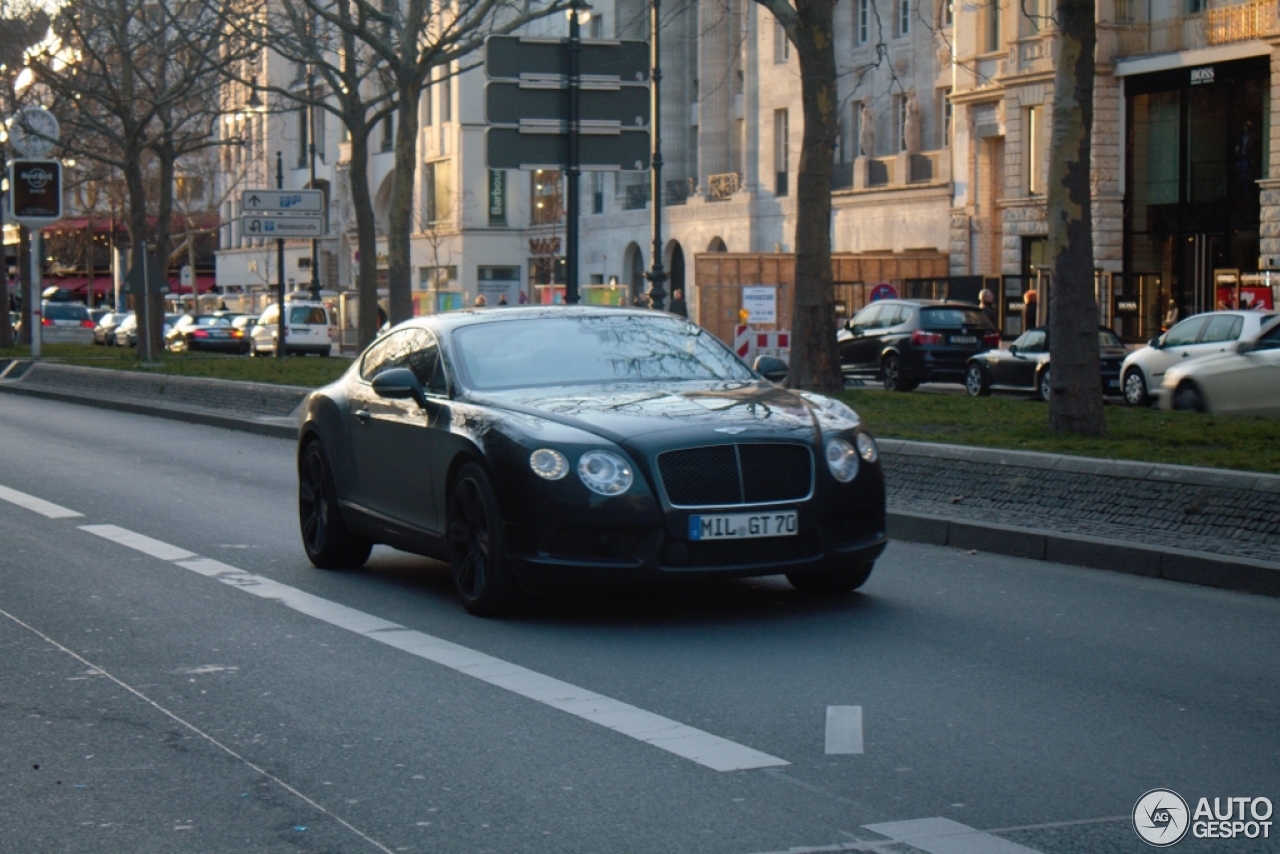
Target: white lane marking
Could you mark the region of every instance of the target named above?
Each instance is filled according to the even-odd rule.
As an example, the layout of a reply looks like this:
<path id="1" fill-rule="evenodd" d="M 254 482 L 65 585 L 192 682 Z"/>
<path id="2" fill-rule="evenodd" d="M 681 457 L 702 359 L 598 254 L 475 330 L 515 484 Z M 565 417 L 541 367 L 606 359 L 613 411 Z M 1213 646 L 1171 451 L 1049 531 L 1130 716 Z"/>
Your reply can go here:
<path id="1" fill-rule="evenodd" d="M 862 706 L 828 706 L 826 710 L 825 753 L 831 755 L 863 754 Z"/>
<path id="2" fill-rule="evenodd" d="M 111 525 L 88 525 L 80 529 L 158 558 L 174 561 L 176 565 L 263 598 L 276 601 L 296 611 L 385 644 L 581 718 L 720 772 L 789 765 L 786 761 L 695 728 L 488 655 L 348 607 L 212 559 L 199 557 L 184 549 Z"/>
<path id="3" fill-rule="evenodd" d="M 179 560 L 196 556 L 192 552 L 145 536 L 114 525 L 86 525 L 78 527 L 82 530 L 152 556 L 165 560 Z"/>
<path id="4" fill-rule="evenodd" d="M 869 825 L 862 825 L 866 829 L 931 854 L 1040 854 L 1034 850 L 1014 843 L 943 817 L 928 818 Z"/>
<path id="5" fill-rule="evenodd" d="M 83 514 L 16 490 L 0 485 L 0 500 L 4 500 L 52 519 L 82 517 Z"/>

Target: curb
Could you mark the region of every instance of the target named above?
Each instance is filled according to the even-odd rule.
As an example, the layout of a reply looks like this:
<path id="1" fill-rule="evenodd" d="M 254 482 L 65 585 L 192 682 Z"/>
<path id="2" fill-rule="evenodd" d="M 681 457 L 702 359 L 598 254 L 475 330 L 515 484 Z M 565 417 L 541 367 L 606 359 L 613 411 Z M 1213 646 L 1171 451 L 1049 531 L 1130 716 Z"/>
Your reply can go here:
<path id="1" fill-rule="evenodd" d="M 1280 564 L 1239 557 L 1225 557 L 1203 552 L 1138 545 L 1125 541 L 1071 534 L 1042 529 L 1012 527 L 945 517 L 890 510 L 887 514 L 886 532 L 891 539 L 952 547 L 1171 580 L 1280 598 Z"/>

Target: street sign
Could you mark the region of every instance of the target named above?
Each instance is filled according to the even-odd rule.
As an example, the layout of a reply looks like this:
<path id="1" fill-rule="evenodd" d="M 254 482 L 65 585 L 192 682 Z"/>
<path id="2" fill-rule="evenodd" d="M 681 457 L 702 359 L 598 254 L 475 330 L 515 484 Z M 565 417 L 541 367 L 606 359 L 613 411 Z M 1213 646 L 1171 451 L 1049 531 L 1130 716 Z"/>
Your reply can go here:
<path id="1" fill-rule="evenodd" d="M 16 221 L 30 228 L 37 228 L 59 221 L 62 217 L 62 199 L 61 162 L 49 159 L 12 160 L 9 178 L 12 191 L 9 197 L 11 214 Z"/>
<path id="2" fill-rule="evenodd" d="M 241 201 L 241 208 L 245 215 L 274 212 L 281 213 L 308 213 L 321 214 L 325 211 L 323 190 L 289 190 L 255 189 L 243 191 Z"/>
<path id="3" fill-rule="evenodd" d="M 524 119 L 547 120 L 564 120 L 568 113 L 567 88 L 532 88 L 525 84 L 512 81 L 491 81 L 486 86 L 486 107 L 488 123 L 495 125 L 517 125 Z M 647 86 L 630 85 L 606 89 L 584 88 L 579 90 L 579 116 L 582 121 L 614 121 L 625 127 L 644 128 L 650 123 L 650 93 Z"/>
<path id="4" fill-rule="evenodd" d="M 317 215 L 300 214 L 282 215 L 255 215 L 249 214 L 242 217 L 242 230 L 244 235 L 251 237 L 259 237 L 277 239 L 302 238 L 320 238 L 325 237 L 324 217 Z"/>
<path id="5" fill-rule="evenodd" d="M 553 123 L 550 132 L 522 132 L 521 127 L 491 127 L 486 130 L 486 161 L 489 169 L 561 169 L 567 164 L 568 136 Z M 581 169 L 592 170 L 646 171 L 650 166 L 650 135 L 647 130 L 625 130 L 596 134 L 583 132 L 579 136 L 579 157 Z"/>
<path id="6" fill-rule="evenodd" d="M 486 40 L 486 75 L 492 79 L 519 79 L 523 77 L 564 75 L 568 67 L 566 56 L 567 43 L 559 39 L 538 39 L 513 36 L 489 36 Z M 650 74 L 650 52 L 648 43 L 643 41 L 597 40 L 584 39 L 580 41 L 579 72 L 586 82 L 596 76 L 617 77 L 621 82 L 648 83 Z"/>

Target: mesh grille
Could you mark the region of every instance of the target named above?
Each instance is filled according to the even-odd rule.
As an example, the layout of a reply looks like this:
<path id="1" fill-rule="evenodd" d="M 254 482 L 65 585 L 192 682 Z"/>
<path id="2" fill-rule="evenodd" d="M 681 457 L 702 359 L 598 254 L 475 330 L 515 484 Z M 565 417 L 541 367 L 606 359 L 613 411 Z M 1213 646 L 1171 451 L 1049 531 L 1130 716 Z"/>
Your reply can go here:
<path id="1" fill-rule="evenodd" d="M 719 506 L 800 500 L 808 496 L 812 482 L 812 455 L 808 447 L 794 444 L 745 444 L 703 447 L 663 453 L 658 458 L 659 469 L 667 496 L 673 504 L 684 506 Z"/>
<path id="2" fill-rule="evenodd" d="M 556 530 L 552 535 L 546 549 L 548 556 L 567 559 L 613 561 L 634 561 L 644 532 L 635 529 L 562 528 Z"/>

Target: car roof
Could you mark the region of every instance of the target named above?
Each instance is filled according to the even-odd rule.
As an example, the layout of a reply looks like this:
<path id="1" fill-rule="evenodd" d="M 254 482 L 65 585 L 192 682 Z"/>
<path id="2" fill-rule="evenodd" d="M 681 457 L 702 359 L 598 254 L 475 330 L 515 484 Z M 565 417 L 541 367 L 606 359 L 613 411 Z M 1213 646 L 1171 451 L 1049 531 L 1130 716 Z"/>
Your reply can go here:
<path id="1" fill-rule="evenodd" d="M 547 318 L 575 317 L 632 316 L 673 318 L 684 320 L 680 316 L 645 308 L 602 306 L 505 306 L 501 307 L 465 308 L 406 321 L 407 325 L 431 325 L 442 331 L 476 324 Z"/>

